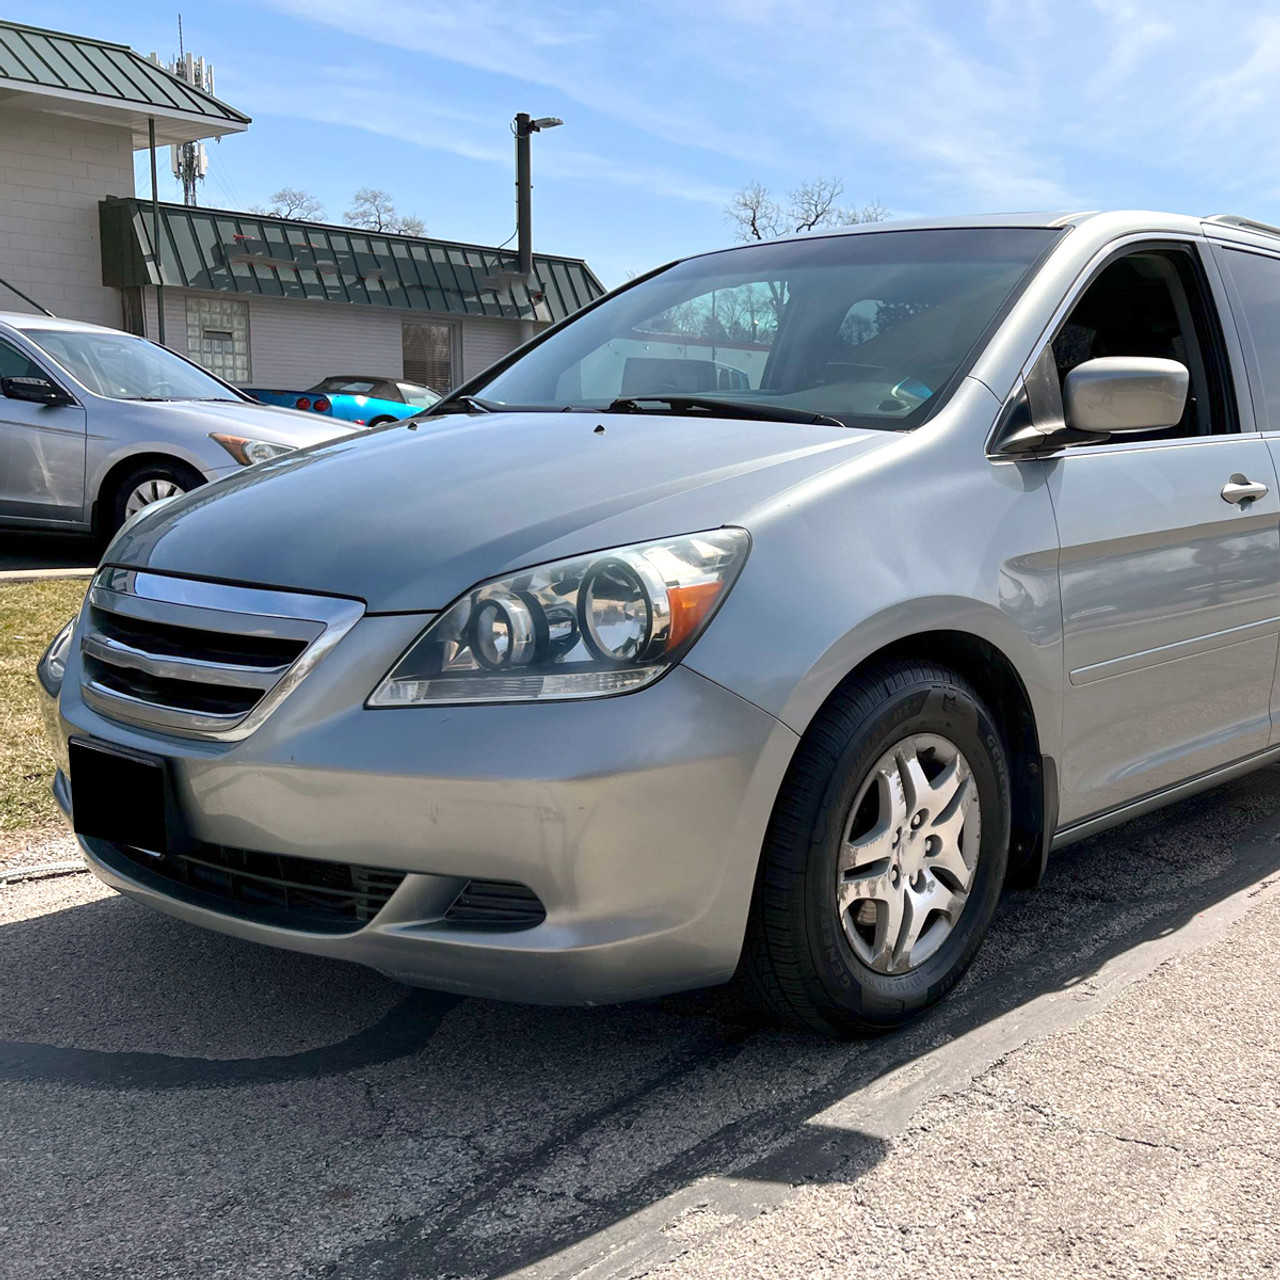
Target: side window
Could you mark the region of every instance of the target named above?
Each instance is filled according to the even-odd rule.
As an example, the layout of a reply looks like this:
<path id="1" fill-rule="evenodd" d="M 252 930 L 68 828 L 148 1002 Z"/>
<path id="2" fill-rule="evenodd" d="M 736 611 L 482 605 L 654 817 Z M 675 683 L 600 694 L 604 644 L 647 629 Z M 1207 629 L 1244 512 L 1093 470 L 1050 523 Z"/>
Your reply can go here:
<path id="1" fill-rule="evenodd" d="M 1183 250 L 1136 251 L 1107 264 L 1077 302 L 1053 341 L 1052 348 L 1061 387 L 1072 369 L 1088 360 L 1108 356 L 1149 356 L 1176 360 L 1188 367 L 1191 387 L 1182 421 L 1169 430 L 1125 437 L 1127 441 L 1205 436 L 1236 430 L 1235 418 L 1228 405 L 1220 338 L 1207 307 L 1203 289 L 1191 255 Z"/>
<path id="2" fill-rule="evenodd" d="M 46 372 L 19 350 L 6 341 L 0 338 L 0 378 L 9 377 L 47 377 Z"/>
<path id="3" fill-rule="evenodd" d="M 1225 249 L 1221 255 L 1235 288 L 1247 341 L 1251 342 L 1254 356 L 1252 377 L 1256 377 L 1260 384 L 1255 390 L 1259 429 L 1275 431 L 1280 430 L 1280 260 L 1243 250 Z"/>

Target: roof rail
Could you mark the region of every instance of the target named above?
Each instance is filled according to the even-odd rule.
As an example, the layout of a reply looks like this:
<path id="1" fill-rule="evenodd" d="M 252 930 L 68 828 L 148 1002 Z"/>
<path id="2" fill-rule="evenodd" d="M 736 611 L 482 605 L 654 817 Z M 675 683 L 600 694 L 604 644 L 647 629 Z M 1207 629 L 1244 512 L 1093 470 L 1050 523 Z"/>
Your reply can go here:
<path id="1" fill-rule="evenodd" d="M 1203 218 L 1204 222 L 1234 227 L 1267 235 L 1280 237 L 1280 227 L 1238 215 L 1224 214 L 1216 214 Z"/>

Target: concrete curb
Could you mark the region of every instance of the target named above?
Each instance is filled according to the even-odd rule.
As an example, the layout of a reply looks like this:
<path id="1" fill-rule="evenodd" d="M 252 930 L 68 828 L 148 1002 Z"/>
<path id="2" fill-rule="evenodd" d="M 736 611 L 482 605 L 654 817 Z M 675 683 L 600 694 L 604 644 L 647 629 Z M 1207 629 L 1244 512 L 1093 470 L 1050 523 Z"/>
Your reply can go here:
<path id="1" fill-rule="evenodd" d="M 65 568 L 0 570 L 0 584 L 30 582 L 57 579 L 90 579 L 95 571 L 92 567 L 78 568 Z"/>

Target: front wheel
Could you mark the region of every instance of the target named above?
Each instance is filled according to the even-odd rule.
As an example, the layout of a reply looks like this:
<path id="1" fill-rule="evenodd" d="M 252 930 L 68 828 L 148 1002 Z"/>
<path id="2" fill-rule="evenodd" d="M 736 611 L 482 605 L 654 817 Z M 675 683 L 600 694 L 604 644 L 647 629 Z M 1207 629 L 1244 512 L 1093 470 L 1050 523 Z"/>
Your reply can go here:
<path id="1" fill-rule="evenodd" d="M 894 661 L 849 682 L 829 702 L 805 736 L 780 793 L 762 856 L 741 968 L 755 999 L 771 1014 L 844 1036 L 887 1030 L 901 1025 L 948 993 L 973 959 L 996 909 L 1009 852 L 1010 790 L 1003 738 L 977 692 L 957 674 L 930 662 Z"/>
<path id="2" fill-rule="evenodd" d="M 179 462 L 158 461 L 141 465 L 121 478 L 115 487 L 105 507 L 102 532 L 107 539 L 113 536 L 128 518 L 155 502 L 182 494 L 204 483 L 204 478 L 193 468 Z"/>

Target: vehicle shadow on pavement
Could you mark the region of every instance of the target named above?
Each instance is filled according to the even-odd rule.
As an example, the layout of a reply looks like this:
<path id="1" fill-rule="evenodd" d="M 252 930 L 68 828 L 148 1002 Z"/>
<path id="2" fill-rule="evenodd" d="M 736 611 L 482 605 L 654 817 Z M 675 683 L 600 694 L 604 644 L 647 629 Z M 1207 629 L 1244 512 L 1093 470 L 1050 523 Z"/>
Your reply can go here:
<path id="1" fill-rule="evenodd" d="M 232 1210 L 195 1226 L 183 1194 L 155 1202 L 146 1158 L 120 1174 L 152 1217 L 131 1232 L 109 1216 L 125 1209 L 95 1198 L 91 1180 L 66 1207 L 62 1230 L 86 1235 L 74 1274 L 93 1275 L 97 1265 L 148 1274 L 153 1248 L 219 1263 L 240 1276 L 279 1275 L 283 1260 L 325 1277 L 495 1277 L 542 1262 L 538 1275 L 559 1274 L 553 1254 L 595 1242 L 603 1232 L 713 1175 L 742 1188 L 744 1212 L 771 1188 L 859 1176 L 883 1157 L 887 1144 L 873 1133 L 815 1122 L 815 1117 L 893 1071 L 1049 993 L 1081 987 L 1108 961 L 1179 928 L 1213 905 L 1280 870 L 1280 768 L 1271 768 L 1076 846 L 1055 857 L 1040 891 L 1007 895 L 977 964 L 949 1000 L 902 1032 L 845 1046 L 743 1023 L 722 991 L 604 1009 L 534 1009 L 409 991 L 352 966 L 270 950 L 192 928 L 111 895 L 0 926 L 0 1078 L 25 1116 L 67 1092 L 124 1095 L 143 1118 L 180 1099 L 184 1126 L 151 1141 L 166 1168 L 181 1159 L 199 1168 L 212 1134 L 243 1124 L 255 1151 L 274 1148 L 258 1182 L 238 1164 L 237 1204 L 266 1224 L 252 1254 L 241 1253 L 253 1231 Z M 329 1164 L 341 1114 L 343 1152 L 359 1144 L 345 1181 L 320 1180 L 300 1207 L 296 1170 Z M 92 1118 L 83 1157 L 86 1168 L 111 1158 L 120 1133 Z M 15 1172 L 39 1179 L 46 1158 L 29 1126 Z M 18 1217 L 10 1224 L 9 1247 L 39 1248 L 41 1226 Z M 130 1256 L 95 1257 L 93 1235 L 109 1230 Z M 230 1175 L 211 1161 L 210 1185 Z M 208 1191 L 195 1176 L 190 1204 Z"/>

